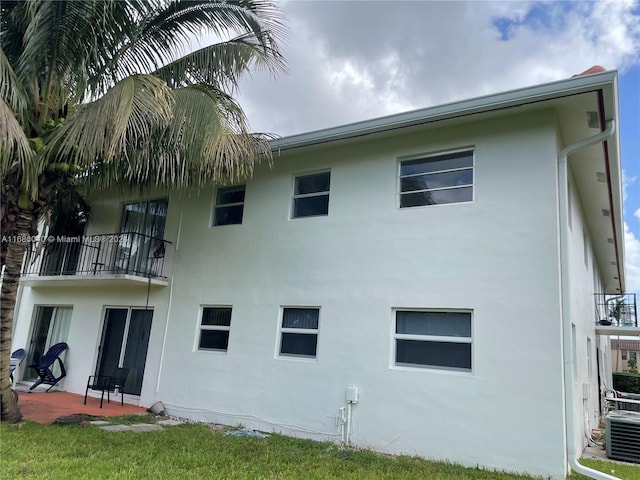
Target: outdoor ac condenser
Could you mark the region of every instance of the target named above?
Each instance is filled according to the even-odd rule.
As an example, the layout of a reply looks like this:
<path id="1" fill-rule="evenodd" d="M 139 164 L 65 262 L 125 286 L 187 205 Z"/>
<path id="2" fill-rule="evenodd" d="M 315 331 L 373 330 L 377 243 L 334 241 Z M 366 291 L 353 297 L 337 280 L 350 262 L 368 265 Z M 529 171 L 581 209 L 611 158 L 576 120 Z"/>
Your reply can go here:
<path id="1" fill-rule="evenodd" d="M 640 414 L 621 411 L 617 411 L 610 414 L 606 417 L 606 453 L 608 458 L 632 462 L 640 463 Z"/>

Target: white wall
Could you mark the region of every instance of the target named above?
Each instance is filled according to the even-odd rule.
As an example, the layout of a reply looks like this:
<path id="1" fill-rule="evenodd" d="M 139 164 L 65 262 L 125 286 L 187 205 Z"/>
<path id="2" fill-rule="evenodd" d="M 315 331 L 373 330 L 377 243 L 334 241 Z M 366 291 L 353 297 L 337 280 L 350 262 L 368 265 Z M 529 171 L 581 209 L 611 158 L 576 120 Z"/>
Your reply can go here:
<path id="1" fill-rule="evenodd" d="M 571 186 L 570 193 L 572 197 L 569 203 L 571 209 L 568 245 L 570 278 L 569 282 L 570 320 L 576 329 L 576 350 L 573 354 L 576 364 L 573 388 L 574 407 L 575 445 L 587 446 L 587 437 L 592 429 L 598 428 L 600 413 L 598 375 L 598 369 L 596 361 L 596 346 L 601 344 L 595 333 L 596 315 L 594 293 L 602 293 L 600 276 L 593 252 L 591 236 L 581 206 L 580 194 L 569 174 Z M 591 352 L 587 352 L 588 338 L 591 345 Z"/>
<path id="2" fill-rule="evenodd" d="M 166 269 L 173 286 L 153 289 L 149 303 L 155 307 L 151 340 L 140 404 L 161 400 L 173 415 L 337 441 L 336 415 L 345 402 L 345 389 L 352 385 L 360 388 L 361 400 L 354 408 L 353 443 L 373 449 L 561 478 L 564 474 L 561 333 L 558 286 L 556 175 L 557 141 L 553 114 L 544 112 L 433 129 L 359 143 L 287 153 L 276 158 L 272 169 L 262 164 L 247 185 L 243 224 L 211 228 L 213 189 L 192 193 L 171 193 L 166 237 L 173 242 L 167 253 Z M 393 366 L 393 308 L 473 309 L 473 369 L 471 373 Z M 15 339 L 27 342 L 34 304 L 74 305 L 69 341 L 67 390 L 83 393 L 86 377 L 94 371 L 105 305 L 145 305 L 146 289 L 25 289 Z M 399 209 L 397 197 L 398 157 L 473 146 L 475 153 L 475 201 L 465 204 Z M 278 329 L 282 306 L 321 307 L 317 359 L 277 358 Z M 290 220 L 290 209 L 294 175 L 331 168 L 329 216 Z M 233 309 L 228 352 L 197 351 L 200 305 L 231 305 Z M 94 203 L 94 222 L 89 233 L 117 232 L 123 199 L 106 198 Z"/>
<path id="3" fill-rule="evenodd" d="M 185 198 L 182 232 L 176 257 L 174 296 L 158 398 L 175 415 L 323 438 L 338 436 L 335 416 L 345 403 L 345 388 L 358 385 L 363 396 L 354 410 L 354 443 L 393 453 L 404 453 L 561 477 L 564 472 L 562 434 L 562 383 L 557 261 L 556 142 L 553 117 L 543 114 L 421 132 L 362 144 L 290 153 L 276 159 L 272 171 L 262 165 L 247 185 L 243 225 L 210 228 L 213 190 Z M 392 367 L 393 311 L 395 307 L 473 309 L 473 373 Z M 474 203 L 406 209 L 397 209 L 397 157 L 472 146 L 476 152 Z M 321 310 L 317 359 L 310 361 L 276 358 L 281 306 L 320 306 Z M 293 176 L 331 168 L 331 197 L 328 217 L 289 220 Z M 228 353 L 196 351 L 200 305 L 202 305 L 233 305 Z"/>

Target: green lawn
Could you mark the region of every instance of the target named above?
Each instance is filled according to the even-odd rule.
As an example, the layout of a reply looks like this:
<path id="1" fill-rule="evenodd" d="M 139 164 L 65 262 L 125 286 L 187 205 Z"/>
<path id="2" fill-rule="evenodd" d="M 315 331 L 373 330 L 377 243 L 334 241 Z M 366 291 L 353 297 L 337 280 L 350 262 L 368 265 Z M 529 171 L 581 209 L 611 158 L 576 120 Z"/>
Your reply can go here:
<path id="1" fill-rule="evenodd" d="M 265 439 L 231 437 L 200 424 L 188 424 L 175 427 L 166 427 L 161 431 L 141 433 L 131 432 L 107 432 L 92 426 L 45 426 L 27 422 L 17 427 L 0 424 L 0 479 L 103 479 L 107 478 L 128 479 L 328 479 L 490 479 L 531 478 L 466 468 L 404 456 L 395 457 L 377 454 L 365 450 L 345 451 L 330 444 L 273 435 Z M 588 465 L 609 473 L 614 469 L 615 474 L 625 479 L 640 479 L 640 467 L 621 465 L 606 462 L 584 461 Z M 584 477 L 572 476 L 576 480 Z"/>

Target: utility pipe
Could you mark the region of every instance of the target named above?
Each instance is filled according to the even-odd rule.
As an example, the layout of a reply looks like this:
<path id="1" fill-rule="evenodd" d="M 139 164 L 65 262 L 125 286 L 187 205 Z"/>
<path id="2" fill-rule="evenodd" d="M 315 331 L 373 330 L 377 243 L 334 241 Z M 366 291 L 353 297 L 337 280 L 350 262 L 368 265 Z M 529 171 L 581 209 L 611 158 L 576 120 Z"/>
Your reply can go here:
<path id="1" fill-rule="evenodd" d="M 574 431 L 575 427 L 574 414 L 574 395 L 573 362 L 571 332 L 571 324 L 569 290 L 569 268 L 568 241 L 569 237 L 568 214 L 568 169 L 567 162 L 568 156 L 583 148 L 604 142 L 615 133 L 615 121 L 610 119 L 607 123 L 606 129 L 600 133 L 568 146 L 561 151 L 558 158 L 559 227 L 560 241 L 560 286 L 562 334 L 563 368 L 565 411 L 566 452 L 570 468 L 583 475 L 598 480 L 620 480 L 619 478 L 587 467 L 579 463 Z"/>

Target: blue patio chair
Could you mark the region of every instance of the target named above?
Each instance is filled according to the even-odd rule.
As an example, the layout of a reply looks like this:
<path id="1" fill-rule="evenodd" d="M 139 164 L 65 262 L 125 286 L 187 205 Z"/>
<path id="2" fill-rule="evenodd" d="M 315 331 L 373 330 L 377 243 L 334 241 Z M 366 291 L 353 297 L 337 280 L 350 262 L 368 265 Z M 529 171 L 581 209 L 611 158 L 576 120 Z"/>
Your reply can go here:
<path id="1" fill-rule="evenodd" d="M 86 406 L 87 400 L 88 390 L 101 391 L 100 408 L 104 407 L 103 406 L 104 393 L 107 392 L 107 400 L 110 404 L 110 392 L 114 392 L 118 389 L 121 396 L 121 405 L 123 405 L 123 390 L 129 371 L 127 368 L 115 368 L 111 375 L 97 375 L 89 376 L 85 393 L 84 403 Z"/>
<path id="2" fill-rule="evenodd" d="M 39 379 L 30 387 L 30 391 L 41 384 L 50 385 L 50 387 L 46 390 L 47 392 L 63 378 L 66 376 L 66 370 L 60 356 L 68 347 L 67 343 L 61 342 L 50 347 L 46 354 L 41 358 L 39 362 L 28 366 L 28 368 L 33 368 L 37 372 Z M 61 373 L 57 377 L 52 370 L 56 360 L 58 361 Z"/>
<path id="3" fill-rule="evenodd" d="M 14 370 L 21 364 L 27 354 L 23 348 L 15 350 L 11 355 L 10 360 L 10 380 L 12 384 L 14 380 L 13 374 Z"/>

